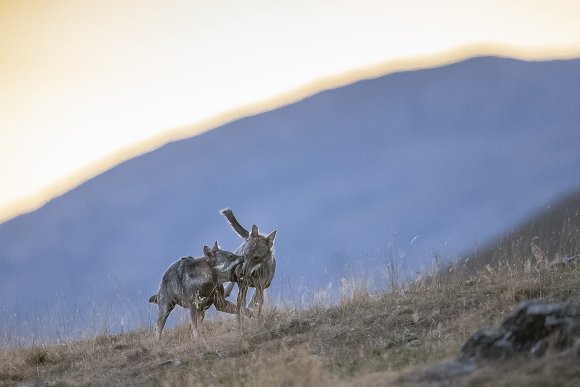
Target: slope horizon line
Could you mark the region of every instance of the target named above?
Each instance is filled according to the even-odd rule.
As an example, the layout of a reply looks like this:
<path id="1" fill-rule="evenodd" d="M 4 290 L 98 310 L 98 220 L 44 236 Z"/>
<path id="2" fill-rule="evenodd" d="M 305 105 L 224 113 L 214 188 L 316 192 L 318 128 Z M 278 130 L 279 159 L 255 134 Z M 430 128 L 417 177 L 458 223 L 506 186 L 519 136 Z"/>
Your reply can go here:
<path id="1" fill-rule="evenodd" d="M 271 97 L 266 100 L 251 102 L 229 110 L 203 121 L 169 130 L 165 133 L 148 138 L 87 166 L 63 179 L 52 184 L 37 193 L 9 203 L 0 207 L 0 224 L 5 223 L 19 216 L 35 211 L 57 197 L 61 196 L 122 163 L 144 154 L 152 152 L 169 143 L 193 137 L 240 119 L 269 111 L 298 102 L 325 90 L 336 89 L 359 81 L 377 78 L 399 72 L 415 71 L 441 67 L 480 57 L 495 57 L 527 61 L 571 60 L 580 57 L 580 47 L 572 47 L 524 49 L 495 44 L 477 44 L 445 51 L 446 52 L 402 59 L 390 60 L 322 78 L 318 80 L 306 83 L 286 92 Z"/>

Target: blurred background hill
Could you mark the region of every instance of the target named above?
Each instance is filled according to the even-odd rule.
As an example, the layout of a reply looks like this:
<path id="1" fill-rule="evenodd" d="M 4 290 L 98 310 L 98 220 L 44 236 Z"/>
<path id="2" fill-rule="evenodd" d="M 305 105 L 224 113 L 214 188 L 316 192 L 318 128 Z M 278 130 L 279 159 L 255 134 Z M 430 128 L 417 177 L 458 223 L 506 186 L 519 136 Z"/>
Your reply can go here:
<path id="1" fill-rule="evenodd" d="M 291 105 L 235 121 L 189 139 L 177 141 L 123 163 L 29 213 L 0 224 L 0 324 L 12 327 L 48 325 L 46 319 L 66 315 L 68 333 L 91 324 L 84 312 L 91 310 L 92 321 L 99 315 L 109 329 L 120 330 L 146 324 L 151 314 L 145 301 L 155 292 L 164 270 L 181 255 L 201 255 L 203 245 L 219 240 L 223 248 L 234 250 L 240 242 L 218 211 L 230 206 L 243 225 L 257 224 L 264 234 L 278 228 L 276 243 L 278 270 L 268 296 L 275 301 L 309 302 L 318 290 L 337 291 L 342 277 L 365 276 L 378 288 L 387 289 L 387 265 L 393 258 L 403 263 L 411 274 L 429 267 L 435 254 L 447 262 L 470 255 L 539 213 L 540 221 L 563 200 L 580 188 L 580 60 L 529 62 L 497 57 L 480 57 L 437 68 L 396 73 L 322 92 Z M 574 213 L 578 223 L 578 200 L 565 202 L 565 219 Z M 554 215 L 554 229 L 559 228 L 560 216 Z"/>

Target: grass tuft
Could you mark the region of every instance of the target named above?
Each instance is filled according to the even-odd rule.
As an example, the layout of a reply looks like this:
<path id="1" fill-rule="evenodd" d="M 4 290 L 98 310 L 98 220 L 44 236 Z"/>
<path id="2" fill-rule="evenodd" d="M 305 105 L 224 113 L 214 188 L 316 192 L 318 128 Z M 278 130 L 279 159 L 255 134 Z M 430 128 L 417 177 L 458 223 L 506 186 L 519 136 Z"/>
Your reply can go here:
<path id="1" fill-rule="evenodd" d="M 32 366 L 38 366 L 46 364 L 49 362 L 49 353 L 45 348 L 41 347 L 33 347 L 26 350 L 25 358 L 24 359 L 26 364 Z"/>

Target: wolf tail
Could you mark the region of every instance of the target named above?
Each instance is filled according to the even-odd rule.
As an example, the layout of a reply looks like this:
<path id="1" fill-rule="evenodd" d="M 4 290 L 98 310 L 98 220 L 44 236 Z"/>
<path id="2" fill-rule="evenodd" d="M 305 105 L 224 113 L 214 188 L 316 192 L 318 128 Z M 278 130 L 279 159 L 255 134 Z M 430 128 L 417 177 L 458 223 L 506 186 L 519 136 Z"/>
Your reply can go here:
<path id="1" fill-rule="evenodd" d="M 149 299 L 149 303 L 152 303 L 157 304 L 158 302 L 158 294 L 156 294 L 152 296 Z"/>
<path id="2" fill-rule="evenodd" d="M 229 223 L 237 234 L 241 237 L 245 239 L 249 239 L 249 231 L 239 224 L 232 211 L 228 208 L 224 209 L 219 212 L 226 217 Z"/>

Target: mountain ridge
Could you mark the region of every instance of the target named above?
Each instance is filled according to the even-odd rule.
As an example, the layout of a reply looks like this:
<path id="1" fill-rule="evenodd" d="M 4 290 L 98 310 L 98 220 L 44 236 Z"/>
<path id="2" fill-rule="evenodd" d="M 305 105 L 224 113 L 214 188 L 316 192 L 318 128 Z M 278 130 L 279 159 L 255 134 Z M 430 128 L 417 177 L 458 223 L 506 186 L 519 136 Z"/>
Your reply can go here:
<path id="1" fill-rule="evenodd" d="M 117 312 L 128 298 L 136 305 L 138 325 L 147 320 L 147 310 L 139 302 L 154 291 L 165 268 L 181 255 L 200 255 L 201 247 L 218 239 L 224 248 L 235 250 L 240 241 L 217 211 L 230 206 L 243 225 L 257 224 L 264 233 L 277 229 L 278 271 L 269 295 L 276 301 L 294 297 L 305 303 L 315 289 L 339 286 L 340 280 L 371 264 L 375 274 L 384 270 L 388 257 L 404 260 L 412 273 L 430 265 L 433 252 L 449 260 L 476 244 L 483 243 L 580 186 L 580 178 L 576 173 L 580 160 L 574 145 L 580 143 L 580 60 L 529 62 L 484 56 L 433 69 L 397 73 L 322 92 L 278 109 L 234 121 L 190 139 L 173 142 L 121 164 L 46 204 L 43 208 L 0 225 L 0 294 L 11 295 L 3 308 L 15 316 L 22 312 L 18 305 L 37 302 L 41 309 L 58 303 L 82 305 L 98 300 L 112 301 Z M 375 278 L 375 286 L 384 287 L 385 278 Z"/>

